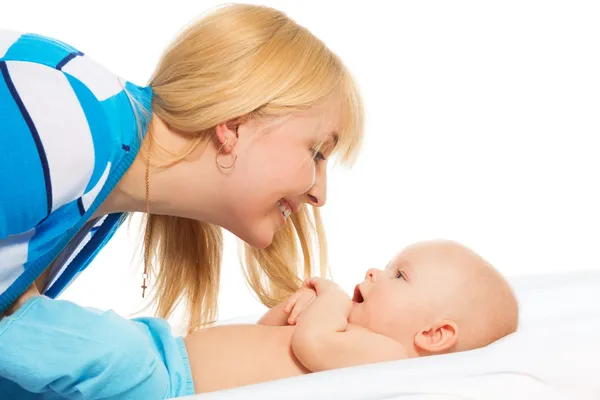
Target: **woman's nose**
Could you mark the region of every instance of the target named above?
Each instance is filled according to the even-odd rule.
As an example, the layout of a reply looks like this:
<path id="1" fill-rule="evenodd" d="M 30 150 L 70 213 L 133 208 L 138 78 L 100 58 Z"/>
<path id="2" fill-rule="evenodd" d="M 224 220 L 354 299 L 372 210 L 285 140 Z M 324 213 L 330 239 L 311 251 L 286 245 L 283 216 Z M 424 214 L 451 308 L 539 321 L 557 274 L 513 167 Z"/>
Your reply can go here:
<path id="1" fill-rule="evenodd" d="M 317 171 L 314 184 L 311 188 L 306 195 L 310 204 L 316 207 L 321 207 L 325 205 L 327 198 L 327 179 L 326 172 L 323 167 L 323 171 Z"/>

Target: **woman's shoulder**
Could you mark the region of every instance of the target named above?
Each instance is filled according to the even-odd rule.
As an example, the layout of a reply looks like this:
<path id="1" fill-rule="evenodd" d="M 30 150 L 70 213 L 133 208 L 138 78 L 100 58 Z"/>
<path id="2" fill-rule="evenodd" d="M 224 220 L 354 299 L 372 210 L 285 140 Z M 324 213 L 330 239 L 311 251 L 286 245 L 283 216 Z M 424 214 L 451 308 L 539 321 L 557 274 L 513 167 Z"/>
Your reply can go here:
<path id="1" fill-rule="evenodd" d="M 63 148 L 77 149 L 83 158 L 86 149 L 93 149 L 98 162 L 117 161 L 108 159 L 109 155 L 114 153 L 113 147 L 129 146 L 136 138 L 139 130 L 136 123 L 137 115 L 141 113 L 144 123 L 149 113 L 152 94 L 151 88 L 138 86 L 122 78 L 80 50 L 58 39 L 33 33 L 24 33 L 0 29 L 0 96 L 7 97 L 6 101 L 15 105 L 11 118 L 18 122 L 22 119 L 34 126 L 42 144 L 52 141 L 61 153 Z M 10 126 L 26 126 L 15 123 Z"/>
<path id="2" fill-rule="evenodd" d="M 6 64 L 8 70 L 21 71 L 36 72 L 36 76 L 42 79 L 53 77 L 58 80 L 66 78 L 70 81 L 78 81 L 87 87 L 99 101 L 105 100 L 122 92 L 126 85 L 126 81 L 92 58 L 79 49 L 58 39 L 34 33 L 25 33 L 7 30 L 0 30 L 0 61 Z"/>
<path id="3" fill-rule="evenodd" d="M 84 54 L 74 47 L 60 40 L 51 37 L 33 33 L 29 33 L 12 30 L 0 29 L 0 60 L 7 61 L 26 62 L 30 62 L 43 65 L 60 70 L 74 56 Z"/>

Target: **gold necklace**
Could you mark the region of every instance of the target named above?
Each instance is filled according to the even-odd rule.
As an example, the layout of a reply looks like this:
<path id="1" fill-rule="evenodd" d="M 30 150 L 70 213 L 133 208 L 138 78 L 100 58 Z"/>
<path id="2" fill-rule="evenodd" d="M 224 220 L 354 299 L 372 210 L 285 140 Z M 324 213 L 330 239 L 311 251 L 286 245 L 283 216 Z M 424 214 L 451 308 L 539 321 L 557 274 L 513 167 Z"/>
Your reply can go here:
<path id="1" fill-rule="evenodd" d="M 147 282 L 149 266 L 150 250 L 150 244 L 152 236 L 153 221 L 150 212 L 150 184 L 149 173 L 150 165 L 151 135 L 151 133 L 148 142 L 148 150 L 145 172 L 145 209 L 147 216 L 147 225 L 145 235 L 144 267 L 142 288 L 142 298 L 144 298 L 147 287 Z"/>

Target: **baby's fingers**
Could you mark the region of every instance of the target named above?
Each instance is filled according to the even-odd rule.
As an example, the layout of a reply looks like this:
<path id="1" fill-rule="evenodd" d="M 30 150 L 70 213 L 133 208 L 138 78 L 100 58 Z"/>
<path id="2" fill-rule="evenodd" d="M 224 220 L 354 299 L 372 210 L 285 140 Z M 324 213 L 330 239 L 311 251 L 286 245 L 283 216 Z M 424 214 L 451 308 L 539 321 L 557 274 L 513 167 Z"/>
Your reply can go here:
<path id="1" fill-rule="evenodd" d="M 327 284 L 327 280 L 320 278 L 316 277 L 312 277 L 308 279 L 307 279 L 304 284 L 307 288 L 313 289 L 316 293 L 318 295 L 324 288 Z"/>
<path id="2" fill-rule="evenodd" d="M 300 293 L 298 292 L 295 293 L 289 297 L 286 303 L 284 308 L 284 312 L 289 314 L 290 312 L 295 306 L 297 302 L 299 297 L 300 297 Z"/>
<path id="3" fill-rule="evenodd" d="M 302 287 L 312 289 L 314 289 L 314 281 L 315 281 L 319 278 L 311 277 L 310 277 L 305 279 L 302 285 Z"/>
<path id="4" fill-rule="evenodd" d="M 300 302 L 296 303 L 290 314 L 290 315 L 288 319 L 288 323 L 293 325 L 296 322 L 298 317 L 301 312 L 305 307 L 305 305 L 301 303 L 303 302 Z"/>
<path id="5" fill-rule="evenodd" d="M 295 324 L 295 323 L 300 315 L 310 304 L 314 299 L 316 297 L 313 295 L 306 295 L 299 299 L 292 311 L 288 320 L 289 325 L 290 324 Z"/>

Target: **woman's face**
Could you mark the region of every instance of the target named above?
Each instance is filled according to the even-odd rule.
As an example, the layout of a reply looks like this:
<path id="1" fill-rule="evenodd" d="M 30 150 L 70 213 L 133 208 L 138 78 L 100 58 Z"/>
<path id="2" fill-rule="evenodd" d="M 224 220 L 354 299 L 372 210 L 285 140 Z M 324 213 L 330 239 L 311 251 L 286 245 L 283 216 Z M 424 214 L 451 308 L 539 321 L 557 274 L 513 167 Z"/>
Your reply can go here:
<path id="1" fill-rule="evenodd" d="M 283 227 L 291 213 L 297 212 L 303 202 L 320 207 L 326 203 L 327 187 L 326 171 L 327 159 L 336 145 L 340 118 L 338 110 L 331 107 L 324 109 L 314 109 L 292 114 L 274 121 L 249 120 L 239 126 L 237 142 L 234 147 L 238 157 L 233 167 L 226 172 L 229 176 L 223 188 L 223 198 L 227 200 L 227 219 L 222 226 L 252 246 L 263 248 L 271 244 L 274 234 Z M 222 163 L 227 164 L 233 160 L 227 156 Z"/>

